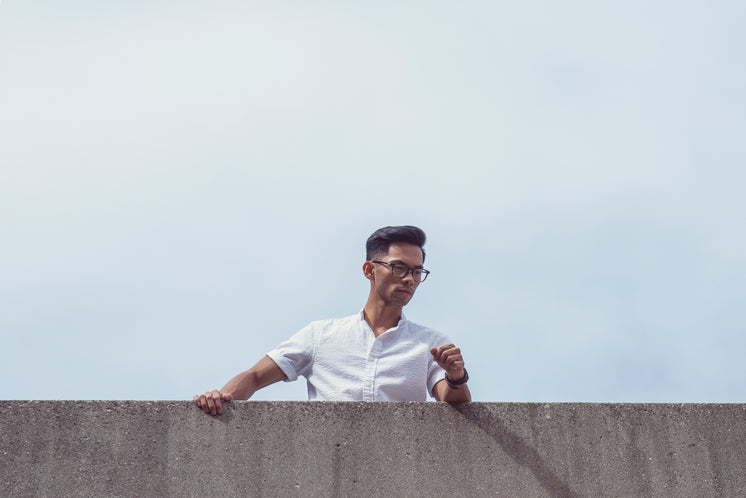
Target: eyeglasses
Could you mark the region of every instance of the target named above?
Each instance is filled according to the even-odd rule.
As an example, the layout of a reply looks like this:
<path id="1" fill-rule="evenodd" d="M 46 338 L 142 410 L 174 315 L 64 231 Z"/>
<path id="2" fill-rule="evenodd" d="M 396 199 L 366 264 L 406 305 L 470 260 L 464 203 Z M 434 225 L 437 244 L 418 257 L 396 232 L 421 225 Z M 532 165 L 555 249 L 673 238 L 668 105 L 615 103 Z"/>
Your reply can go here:
<path id="1" fill-rule="evenodd" d="M 370 261 L 374 263 L 386 265 L 390 267 L 393 275 L 398 278 L 405 278 L 410 271 L 414 281 L 417 282 L 424 282 L 431 271 L 420 268 L 411 268 L 405 265 L 397 263 L 391 263 L 375 260 Z"/>

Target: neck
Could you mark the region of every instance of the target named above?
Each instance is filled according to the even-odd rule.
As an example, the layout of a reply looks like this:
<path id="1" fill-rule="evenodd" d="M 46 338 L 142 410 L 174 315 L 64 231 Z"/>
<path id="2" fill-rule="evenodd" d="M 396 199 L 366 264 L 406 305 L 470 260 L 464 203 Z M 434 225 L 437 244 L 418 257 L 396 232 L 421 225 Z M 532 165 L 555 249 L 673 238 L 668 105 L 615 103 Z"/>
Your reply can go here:
<path id="1" fill-rule="evenodd" d="M 373 331 L 375 336 L 377 337 L 386 331 L 396 326 L 401 318 L 402 312 L 402 306 L 392 305 L 388 305 L 381 303 L 369 298 L 364 309 L 364 318 Z"/>

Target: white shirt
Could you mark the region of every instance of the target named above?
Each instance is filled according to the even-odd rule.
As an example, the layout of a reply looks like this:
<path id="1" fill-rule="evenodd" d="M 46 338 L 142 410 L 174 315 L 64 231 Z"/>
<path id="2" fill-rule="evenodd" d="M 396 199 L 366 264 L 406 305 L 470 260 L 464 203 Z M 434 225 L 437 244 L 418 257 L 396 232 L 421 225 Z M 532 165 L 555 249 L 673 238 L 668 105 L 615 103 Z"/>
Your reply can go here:
<path id="1" fill-rule="evenodd" d="M 309 401 L 425 401 L 428 393 L 431 397 L 433 388 L 437 382 L 445 378 L 445 371 L 431 358 L 430 349 L 450 342 L 447 337 L 433 330 L 408 321 L 403 314 L 397 326 L 376 337 L 361 313 L 344 318 L 312 322 L 267 354 L 287 376 L 287 381 L 295 381 L 299 375 L 307 378 Z"/>

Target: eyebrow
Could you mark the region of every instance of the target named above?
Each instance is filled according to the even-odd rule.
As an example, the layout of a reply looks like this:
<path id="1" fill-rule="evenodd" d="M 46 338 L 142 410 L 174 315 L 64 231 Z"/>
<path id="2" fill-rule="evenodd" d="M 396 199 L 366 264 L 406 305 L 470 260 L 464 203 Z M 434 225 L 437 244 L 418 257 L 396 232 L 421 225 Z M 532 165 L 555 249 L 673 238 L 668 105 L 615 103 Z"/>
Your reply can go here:
<path id="1" fill-rule="evenodd" d="M 408 267 L 408 268 L 419 269 L 424 269 L 424 266 L 422 265 L 418 265 L 413 267 L 409 267 L 407 264 L 401 260 L 392 260 L 387 263 L 394 264 L 400 264 Z"/>

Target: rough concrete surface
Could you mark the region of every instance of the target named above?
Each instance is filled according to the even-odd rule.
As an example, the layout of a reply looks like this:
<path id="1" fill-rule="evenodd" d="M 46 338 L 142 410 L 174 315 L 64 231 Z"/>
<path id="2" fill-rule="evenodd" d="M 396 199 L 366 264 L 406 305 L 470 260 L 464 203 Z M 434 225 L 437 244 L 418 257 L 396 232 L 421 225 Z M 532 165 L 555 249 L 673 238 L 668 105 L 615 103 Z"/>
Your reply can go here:
<path id="1" fill-rule="evenodd" d="M 532 496 L 746 496 L 746 404 L 653 404 L 405 403 L 233 402 L 221 417 L 207 416 L 189 402 L 95 401 L 1 401 L 0 406 L 0 496 Z"/>

